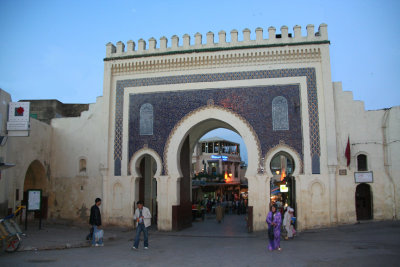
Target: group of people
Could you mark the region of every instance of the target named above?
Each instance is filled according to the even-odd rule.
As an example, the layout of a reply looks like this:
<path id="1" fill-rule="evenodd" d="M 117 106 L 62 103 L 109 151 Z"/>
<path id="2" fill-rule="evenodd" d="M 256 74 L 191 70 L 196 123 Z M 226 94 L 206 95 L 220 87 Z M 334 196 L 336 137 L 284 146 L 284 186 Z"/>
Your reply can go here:
<path id="1" fill-rule="evenodd" d="M 292 238 L 296 233 L 294 226 L 295 221 L 294 214 L 294 209 L 288 206 L 284 215 L 283 223 L 281 213 L 278 209 L 276 204 L 273 204 L 271 210 L 267 216 L 266 221 L 268 225 L 268 236 L 269 242 L 268 249 L 271 251 L 276 250 L 280 251 L 281 249 L 280 245 L 281 233 L 281 228 L 283 229 L 284 235 L 285 240 Z"/>
<path id="2" fill-rule="evenodd" d="M 137 201 L 137 208 L 135 211 L 133 219 L 136 221 L 136 234 L 132 248 L 132 249 L 137 250 L 139 245 L 140 236 L 143 231 L 144 239 L 144 249 L 148 249 L 148 228 L 151 224 L 151 213 L 149 209 L 145 207 L 143 201 Z M 91 207 L 89 223 L 91 226 L 91 231 L 89 235 L 91 242 L 92 246 L 104 246 L 103 239 L 103 231 L 101 228 L 101 215 L 99 207 L 101 205 L 101 201 L 100 197 L 95 199 L 95 204 Z"/>
<path id="3" fill-rule="evenodd" d="M 277 250 L 281 250 L 280 244 L 281 234 L 281 227 L 283 230 L 285 239 L 293 238 L 296 233 L 294 226 L 294 209 L 288 206 L 284 215 L 283 222 L 282 219 L 281 213 L 278 209 L 276 204 L 273 204 L 270 211 L 267 216 L 266 221 L 268 225 L 268 235 L 269 243 L 268 248 L 270 251 Z M 148 249 L 148 228 L 151 224 L 151 214 L 149 209 L 145 207 L 143 201 L 138 201 L 136 210 L 133 217 L 136 222 L 136 234 L 132 249 L 137 250 L 139 245 L 140 236 L 143 231 L 144 239 L 144 249 Z M 99 207 L 101 204 L 101 199 L 96 197 L 95 204 L 91 207 L 89 223 L 92 226 L 91 231 L 92 246 L 104 246 L 103 239 L 103 231 L 101 228 L 101 215 Z"/>
<path id="4" fill-rule="evenodd" d="M 204 200 L 204 204 L 202 203 L 206 208 L 207 213 L 215 213 L 215 210 L 217 206 L 222 206 L 229 214 L 233 214 L 235 213 L 239 215 L 248 213 L 247 212 L 247 199 L 238 199 L 226 200 L 228 199 L 218 197 L 217 199 L 206 199 Z"/>

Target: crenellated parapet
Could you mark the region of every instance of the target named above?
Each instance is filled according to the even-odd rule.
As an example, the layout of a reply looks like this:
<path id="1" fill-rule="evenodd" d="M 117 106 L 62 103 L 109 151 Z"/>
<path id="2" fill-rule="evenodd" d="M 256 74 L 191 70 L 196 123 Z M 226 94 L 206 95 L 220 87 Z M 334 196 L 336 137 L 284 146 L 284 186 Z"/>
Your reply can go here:
<path id="1" fill-rule="evenodd" d="M 215 37 L 213 32 L 208 32 L 203 40 L 203 35 L 197 32 L 194 36 L 194 42 L 191 42 L 189 34 L 182 35 L 182 45 L 179 45 L 179 37 L 175 35 L 171 37 L 169 46 L 168 39 L 164 36 L 160 38 L 158 48 L 156 38 L 150 38 L 147 43 L 142 39 L 138 40 L 137 47 L 135 42 L 131 40 L 127 42 L 126 50 L 125 44 L 120 41 L 115 45 L 111 43 L 106 44 L 106 60 L 141 57 L 162 55 L 165 54 L 184 53 L 199 52 L 240 49 L 245 48 L 270 47 L 286 46 L 308 44 L 312 44 L 329 43 L 326 24 L 321 24 L 316 33 L 313 24 L 307 25 L 307 36 L 302 36 L 301 31 L 301 27 L 297 25 L 293 27 L 293 33 L 289 33 L 288 26 L 282 26 L 278 34 L 275 27 L 268 27 L 268 38 L 264 39 L 264 31 L 262 27 L 255 30 L 256 36 L 255 41 L 250 38 L 251 31 L 247 28 L 243 30 L 243 40 L 239 42 L 238 35 L 238 31 L 233 29 L 230 33 L 230 41 L 228 42 L 226 37 L 226 32 L 221 30 L 218 34 L 218 42 L 215 42 Z"/>

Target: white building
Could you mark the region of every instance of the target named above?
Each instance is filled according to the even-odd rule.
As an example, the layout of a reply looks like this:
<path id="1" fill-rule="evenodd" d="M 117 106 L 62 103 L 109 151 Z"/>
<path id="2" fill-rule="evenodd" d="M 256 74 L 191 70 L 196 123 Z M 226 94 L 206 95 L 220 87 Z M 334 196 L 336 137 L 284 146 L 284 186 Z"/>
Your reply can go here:
<path id="1" fill-rule="evenodd" d="M 183 46 L 179 45 L 179 37 L 173 35 L 170 46 L 166 37 L 162 37 L 157 47 L 155 38 L 134 42 L 107 44 L 104 66 L 104 94 L 79 117 L 52 119 L 51 126 L 32 119 L 30 137 L 11 137 L 0 152 L 6 162 L 15 163 L 15 167 L 2 171 L 0 205 L 13 208 L 19 203 L 27 186 L 24 181 L 33 176 L 48 198 L 48 217 L 85 220 L 96 197 L 102 197 L 102 215 L 106 224 L 132 225 L 132 211 L 136 200 L 144 199 L 157 219 L 158 229 L 168 231 L 189 226 L 191 222 L 190 201 L 192 164 L 191 159 L 195 145 L 204 134 L 215 128 L 230 129 L 241 135 L 248 151 L 248 165 L 245 175 L 248 181 L 249 195 L 249 208 L 254 230 L 266 229 L 265 219 L 271 199 L 271 181 L 276 174 L 270 164 L 278 155 L 285 155 L 292 160 L 291 175 L 294 180 L 293 194 L 300 229 L 351 223 L 368 218 L 377 220 L 398 219 L 400 210 L 399 178 L 400 146 L 400 107 L 366 112 L 362 102 L 353 100 L 351 92 L 344 92 L 340 83 L 332 82 L 327 25 L 321 24 L 316 32 L 313 25 L 307 25 L 307 35 L 302 37 L 300 26 L 295 26 L 290 34 L 288 27 L 282 26 L 278 35 L 274 27 L 268 28 L 268 39 L 261 28 L 256 28 L 256 39 L 252 40 L 248 29 L 243 30 L 243 40 L 239 40 L 237 31 L 233 29 L 229 43 L 224 31 L 218 32 L 218 43 L 212 32 L 208 32 L 204 41 L 202 34 L 196 33 L 193 44 L 189 35 L 183 35 Z M 344 153 L 349 139 L 350 161 L 349 167 Z"/>
<path id="2" fill-rule="evenodd" d="M 240 166 L 241 162 L 240 151 L 240 144 L 229 141 L 219 137 L 208 138 L 202 139 L 196 144 L 192 158 L 192 161 L 194 174 L 202 173 L 206 173 L 209 175 L 220 175 L 224 176 L 225 181 L 231 183 L 240 183 Z"/>

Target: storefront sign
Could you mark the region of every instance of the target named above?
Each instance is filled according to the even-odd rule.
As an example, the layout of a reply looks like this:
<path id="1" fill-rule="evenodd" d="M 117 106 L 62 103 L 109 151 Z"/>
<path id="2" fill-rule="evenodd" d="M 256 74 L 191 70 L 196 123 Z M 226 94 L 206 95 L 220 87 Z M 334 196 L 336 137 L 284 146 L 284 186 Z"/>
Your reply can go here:
<path id="1" fill-rule="evenodd" d="M 373 181 L 373 172 L 371 171 L 369 172 L 355 172 L 354 175 L 356 184 L 357 183 L 372 183 Z"/>
<path id="2" fill-rule="evenodd" d="M 222 159 L 223 161 L 227 161 L 228 159 L 228 157 L 227 156 L 223 156 L 211 155 L 211 159 Z"/>
<path id="3" fill-rule="evenodd" d="M 289 190 L 289 188 L 284 184 L 285 185 L 280 185 L 280 192 L 288 192 Z"/>

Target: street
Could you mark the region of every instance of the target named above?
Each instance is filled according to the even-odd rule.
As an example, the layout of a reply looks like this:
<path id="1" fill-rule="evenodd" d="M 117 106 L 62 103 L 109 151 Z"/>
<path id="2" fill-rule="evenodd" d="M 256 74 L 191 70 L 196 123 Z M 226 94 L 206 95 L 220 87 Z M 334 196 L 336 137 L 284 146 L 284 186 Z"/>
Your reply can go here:
<path id="1" fill-rule="evenodd" d="M 295 239 L 281 242 L 282 251 L 269 252 L 267 248 L 267 233 L 253 233 L 249 234 L 244 231 L 245 221 L 243 215 L 227 215 L 222 223 L 218 224 L 213 217 L 208 216 L 204 222 L 195 222 L 192 228 L 177 232 L 160 232 L 152 230 L 149 235 L 149 250 L 144 250 L 142 240 L 137 251 L 131 249 L 134 235 L 133 231 L 113 229 L 113 234 L 107 238 L 107 227 L 105 231 L 105 247 L 86 247 L 63 249 L 34 250 L 8 254 L 0 253 L 0 266 L 274 266 L 380 266 L 398 266 L 400 261 L 400 221 L 372 222 L 321 229 L 309 230 L 301 233 Z M 64 235 L 68 234 L 67 228 Z"/>

